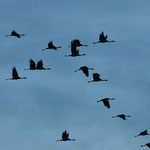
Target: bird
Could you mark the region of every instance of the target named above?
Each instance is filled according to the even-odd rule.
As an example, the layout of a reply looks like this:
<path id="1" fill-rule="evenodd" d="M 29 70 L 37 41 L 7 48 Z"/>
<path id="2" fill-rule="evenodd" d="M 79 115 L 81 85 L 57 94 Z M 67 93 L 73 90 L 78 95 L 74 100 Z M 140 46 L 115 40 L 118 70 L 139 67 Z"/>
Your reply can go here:
<path id="1" fill-rule="evenodd" d="M 17 36 L 15 37 L 22 38 L 20 37 L 25 36 L 25 34 L 20 34 L 18 33 L 14 30 L 13 30 L 10 35 L 6 35 L 6 37 L 13 36 Z"/>
<path id="2" fill-rule="evenodd" d="M 146 146 L 150 148 L 150 143 L 148 143 L 144 145 L 139 146 L 142 147 Z"/>
<path id="3" fill-rule="evenodd" d="M 105 107 L 110 108 L 109 100 L 115 100 L 115 98 L 104 98 L 102 99 L 97 101 L 97 104 L 99 102 L 103 102 L 104 104 L 104 106 L 107 106 Z"/>
<path id="4" fill-rule="evenodd" d="M 147 130 L 145 130 L 141 132 L 137 135 L 135 135 L 135 137 L 140 136 L 150 135 L 150 134 L 148 134 Z"/>
<path id="5" fill-rule="evenodd" d="M 56 140 L 59 141 L 70 141 L 68 140 L 72 141 L 75 141 L 75 139 L 70 139 L 69 137 L 69 133 L 67 133 L 66 129 L 62 134 L 62 139 L 60 140 Z"/>
<path id="6" fill-rule="evenodd" d="M 30 68 L 28 69 L 23 69 L 26 70 L 33 70 L 37 69 L 36 66 L 35 60 L 34 62 L 33 59 L 31 59 L 29 60 L 30 64 Z"/>
<path id="7" fill-rule="evenodd" d="M 69 56 L 75 57 L 78 56 L 84 56 L 86 54 L 79 54 L 79 50 L 77 50 L 77 46 L 73 43 L 75 42 L 71 42 L 71 55 L 65 55 L 66 57 Z"/>
<path id="8" fill-rule="evenodd" d="M 85 45 L 81 44 L 80 40 L 76 39 L 72 41 L 77 47 L 84 46 L 88 47 L 87 46 L 89 45 Z"/>
<path id="9" fill-rule="evenodd" d="M 48 44 L 48 47 L 44 49 L 41 50 L 43 51 L 48 49 L 52 49 L 57 50 L 57 48 L 63 48 L 61 46 L 55 47 L 57 46 L 54 46 L 52 41 L 51 40 Z"/>
<path id="10" fill-rule="evenodd" d="M 31 59 L 29 60 L 30 64 L 30 68 L 26 69 L 23 70 L 50 70 L 52 68 L 45 68 L 43 67 L 43 63 L 42 59 L 37 62 L 37 66 L 34 60 L 33 62 L 33 59 Z"/>
<path id="11" fill-rule="evenodd" d="M 50 70 L 52 68 L 45 68 L 43 67 L 43 63 L 42 59 L 38 61 L 37 64 L 37 68 L 36 66 L 37 70 Z"/>
<path id="12" fill-rule="evenodd" d="M 94 70 L 94 68 L 88 68 L 87 66 L 83 66 L 81 67 L 77 70 L 74 71 L 76 72 L 82 70 L 82 71 L 88 78 L 89 74 L 89 71 L 87 70 Z"/>
<path id="13" fill-rule="evenodd" d="M 13 80 L 24 79 L 28 79 L 25 77 L 19 77 L 18 73 L 15 66 L 14 68 L 13 66 L 12 73 L 12 78 L 8 79 L 5 80 Z"/>
<path id="14" fill-rule="evenodd" d="M 104 36 L 104 32 L 101 32 L 100 36 L 99 34 L 99 41 L 95 42 L 93 42 L 93 44 L 100 43 L 112 42 L 116 42 L 114 40 L 110 41 L 107 40 L 107 36 L 108 38 L 107 34 L 106 36 Z"/>
<path id="15" fill-rule="evenodd" d="M 124 120 L 126 120 L 126 117 L 132 117 L 130 115 L 120 114 L 116 116 L 114 116 L 111 118 L 119 117 Z"/>
<path id="16" fill-rule="evenodd" d="M 100 74 L 98 73 L 93 73 L 93 80 L 92 81 L 88 81 L 88 83 L 92 82 L 105 81 L 109 81 L 106 79 L 104 80 L 100 78 Z"/>

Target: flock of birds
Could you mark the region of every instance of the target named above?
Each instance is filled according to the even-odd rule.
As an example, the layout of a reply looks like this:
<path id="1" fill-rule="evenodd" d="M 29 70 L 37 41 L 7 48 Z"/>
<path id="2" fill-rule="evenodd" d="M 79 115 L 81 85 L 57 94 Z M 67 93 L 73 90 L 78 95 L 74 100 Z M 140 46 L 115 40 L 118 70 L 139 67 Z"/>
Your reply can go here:
<path id="1" fill-rule="evenodd" d="M 85 54 L 80 54 L 78 49 L 76 48 L 82 46 L 87 46 L 89 45 L 85 45 L 81 44 L 80 40 L 76 39 L 71 41 L 71 54 L 69 55 L 65 55 L 66 57 L 71 56 L 71 57 L 82 56 L 87 55 Z M 29 60 L 30 65 L 28 69 L 23 69 L 26 70 L 49 70 L 52 68 L 45 68 L 43 65 L 43 61 L 41 60 L 38 61 L 36 65 L 35 61 L 32 59 Z M 99 36 L 99 40 L 95 42 L 92 43 L 94 44 L 101 43 L 116 42 L 114 41 L 108 41 L 107 38 L 108 36 L 106 35 L 105 37 L 104 32 L 101 32 Z M 12 72 L 12 78 L 6 79 L 7 80 L 13 80 L 24 79 L 28 79 L 25 77 L 20 77 L 17 72 L 16 67 L 13 67 Z M 93 73 L 93 80 L 89 81 L 87 82 L 89 83 L 94 82 L 105 81 L 109 81 L 106 79 L 101 79 L 100 74 L 98 73 Z M 76 72 L 81 70 L 85 75 L 87 78 L 89 75 L 89 70 L 94 70 L 94 68 L 90 68 L 86 66 L 82 66 L 77 70 L 74 71 Z M 102 99 L 97 101 L 97 103 L 102 102 L 103 102 L 104 106 L 110 109 L 110 105 L 109 101 L 111 100 L 115 100 L 115 98 L 104 98 Z M 77 139 L 70 139 L 69 137 L 69 133 L 65 130 L 62 134 L 62 139 L 56 141 L 74 141 Z M 48 44 L 48 47 L 41 50 L 44 51 L 50 49 L 56 50 L 63 47 L 59 46 L 54 46 L 52 41 L 51 40 Z M 7 37 L 12 36 L 16 36 L 14 37 L 20 38 L 23 36 L 25 36 L 25 34 L 21 34 L 17 33 L 15 30 L 11 32 L 11 34 L 5 36 Z M 113 118 L 118 117 L 126 121 L 127 117 L 131 117 L 130 115 L 120 114 L 112 117 Z M 135 137 L 141 136 L 150 135 L 147 130 L 143 130 L 145 131 L 141 131 L 138 135 L 135 135 Z M 141 147 L 142 147 L 146 146 L 150 148 L 150 143 L 146 143 L 145 145 L 141 145 Z"/>

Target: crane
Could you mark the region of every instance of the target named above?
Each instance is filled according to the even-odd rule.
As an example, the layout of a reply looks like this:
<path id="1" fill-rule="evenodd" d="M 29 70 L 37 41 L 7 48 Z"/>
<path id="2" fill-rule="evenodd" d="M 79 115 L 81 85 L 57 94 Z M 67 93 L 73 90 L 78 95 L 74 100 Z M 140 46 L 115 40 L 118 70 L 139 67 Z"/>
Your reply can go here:
<path id="1" fill-rule="evenodd" d="M 88 68 L 87 66 L 83 66 L 81 67 L 77 70 L 74 71 L 76 72 L 82 70 L 82 71 L 88 78 L 89 74 L 89 71 L 87 70 L 94 70 L 94 68 Z"/>
<path id="2" fill-rule="evenodd" d="M 75 141 L 75 139 L 70 139 L 69 137 L 69 133 L 67 133 L 66 129 L 62 134 L 62 139 L 60 140 L 56 140 L 59 141 L 70 141 L 68 140 L 72 141 Z"/>
<path id="3" fill-rule="evenodd" d="M 17 33 L 14 29 L 11 33 L 12 34 L 6 35 L 6 37 L 13 36 L 20 38 L 23 36 L 25 36 L 25 34 L 21 34 Z"/>
<path id="4" fill-rule="evenodd" d="M 98 73 L 93 73 L 93 80 L 89 81 L 88 82 L 88 83 L 93 82 L 103 81 L 107 81 L 109 80 L 105 79 L 104 80 L 100 78 L 100 74 Z"/>
<path id="5" fill-rule="evenodd" d="M 57 50 L 59 48 L 63 48 L 61 46 L 55 47 L 57 46 L 54 46 L 52 41 L 51 40 L 48 44 L 48 47 L 44 49 L 42 49 L 43 51 L 48 49 L 52 49 Z"/>
<path id="6" fill-rule="evenodd" d="M 105 107 L 110 108 L 109 100 L 115 100 L 115 98 L 104 98 L 102 99 L 97 101 L 97 104 L 99 102 L 103 102 L 104 106 L 107 106 Z"/>
<path id="7" fill-rule="evenodd" d="M 116 116 L 114 116 L 111 118 L 119 117 L 124 120 L 126 120 L 127 117 L 132 117 L 130 115 L 120 114 Z"/>

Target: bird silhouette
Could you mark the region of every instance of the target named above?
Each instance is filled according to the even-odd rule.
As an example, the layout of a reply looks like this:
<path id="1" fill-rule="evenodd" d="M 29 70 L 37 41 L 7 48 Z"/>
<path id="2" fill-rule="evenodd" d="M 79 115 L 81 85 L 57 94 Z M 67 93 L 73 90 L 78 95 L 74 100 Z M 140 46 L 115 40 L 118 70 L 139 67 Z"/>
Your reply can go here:
<path id="1" fill-rule="evenodd" d="M 87 46 L 89 45 L 85 45 L 81 44 L 80 40 L 76 39 L 72 41 L 77 47 L 84 46 L 88 47 Z"/>
<path id="2" fill-rule="evenodd" d="M 57 46 L 54 46 L 52 41 L 51 40 L 48 44 L 48 47 L 44 49 L 42 49 L 43 51 L 48 49 L 52 49 L 57 50 L 59 48 L 63 48 L 61 46 L 55 47 Z"/>
<path id="3" fill-rule="evenodd" d="M 72 141 L 75 141 L 75 139 L 70 139 L 69 137 L 69 133 L 67 133 L 66 129 L 62 134 L 62 139 L 60 140 L 56 140 L 59 141 L 70 141 L 68 140 Z"/>
<path id="4" fill-rule="evenodd" d="M 109 100 L 115 100 L 115 98 L 104 98 L 102 99 L 97 101 L 97 104 L 99 102 L 103 102 L 104 106 L 107 106 L 105 107 L 110 108 Z"/>
<path id="5" fill-rule="evenodd" d="M 17 33 L 14 29 L 14 31 L 12 31 L 10 35 L 6 35 L 6 37 L 13 36 L 20 38 L 23 36 L 25 36 L 25 34 L 21 34 Z"/>
<path id="6" fill-rule="evenodd" d="M 76 72 L 82 70 L 82 71 L 88 78 L 89 74 L 89 71 L 87 70 L 94 70 L 94 68 L 88 68 L 87 66 L 83 66 L 81 67 L 77 70 L 74 71 Z"/>
<path id="7" fill-rule="evenodd" d="M 89 81 L 88 82 L 88 83 L 92 82 L 105 81 L 109 81 L 106 79 L 104 80 L 100 78 L 100 74 L 96 73 L 94 73 L 93 76 L 93 80 Z"/>
<path id="8" fill-rule="evenodd" d="M 34 60 L 33 62 L 33 59 L 31 59 L 29 60 L 30 64 L 30 68 L 28 69 L 23 69 L 26 70 L 50 70 L 52 68 L 45 68 L 43 67 L 43 63 L 42 59 L 37 62 L 37 66 Z"/>
<path id="9" fill-rule="evenodd" d="M 150 133 L 149 135 L 147 130 L 145 130 L 141 132 L 137 135 L 135 135 L 135 137 L 140 136 L 150 135 Z"/>
<path id="10" fill-rule="evenodd" d="M 84 56 L 86 54 L 79 54 L 79 50 L 77 50 L 77 46 L 73 43 L 75 42 L 71 42 L 71 55 L 65 55 L 66 57 L 69 56 L 75 57 L 78 56 Z"/>
<path id="11" fill-rule="evenodd" d="M 150 148 L 150 143 L 148 143 L 144 145 L 141 145 L 141 147 L 142 147 L 146 146 Z"/>
<path id="12" fill-rule="evenodd" d="M 132 117 L 130 115 L 120 114 L 116 116 L 114 116 L 111 118 L 119 117 L 124 120 L 126 120 L 126 117 Z"/>
<path id="13" fill-rule="evenodd" d="M 13 67 L 12 72 L 12 78 L 8 79 L 5 80 L 15 80 L 22 79 L 26 79 L 26 77 L 19 77 L 18 73 L 15 67 Z"/>
<path id="14" fill-rule="evenodd" d="M 93 42 L 93 44 L 100 43 L 112 42 L 116 42 L 114 40 L 110 41 L 107 40 L 107 36 L 108 38 L 107 34 L 106 36 L 104 36 L 104 32 L 101 32 L 100 36 L 99 34 L 99 41 L 95 42 Z"/>

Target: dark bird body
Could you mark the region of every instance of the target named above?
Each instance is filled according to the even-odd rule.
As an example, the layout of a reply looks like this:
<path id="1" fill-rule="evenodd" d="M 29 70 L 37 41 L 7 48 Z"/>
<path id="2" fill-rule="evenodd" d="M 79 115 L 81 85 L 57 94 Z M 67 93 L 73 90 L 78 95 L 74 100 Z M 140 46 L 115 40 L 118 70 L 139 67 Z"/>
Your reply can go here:
<path id="1" fill-rule="evenodd" d="M 69 137 L 69 133 L 67 133 L 66 129 L 62 134 L 62 139 L 60 140 L 56 140 L 59 141 L 75 141 L 75 139 L 70 139 Z"/>
<path id="2" fill-rule="evenodd" d="M 95 42 L 93 42 L 93 44 L 100 43 L 112 42 L 116 42 L 114 41 L 108 41 L 107 38 L 109 36 L 105 35 L 107 36 L 104 36 L 104 32 L 100 32 L 102 33 L 99 35 L 99 41 Z"/>
<path id="3" fill-rule="evenodd" d="M 88 68 L 87 66 L 84 66 L 80 67 L 80 69 L 74 71 L 76 72 L 82 70 L 82 71 L 88 78 L 89 74 L 89 71 L 87 70 L 94 70 L 94 68 Z"/>
<path id="4" fill-rule="evenodd" d="M 113 98 L 106 98 L 102 99 L 96 102 L 103 102 L 104 104 L 104 106 L 107 106 L 105 107 L 110 108 L 109 100 L 116 100 Z"/>
<path id="5" fill-rule="evenodd" d="M 150 148 L 150 143 L 148 143 L 144 145 L 141 145 L 141 147 L 148 146 L 146 147 Z"/>
<path id="6" fill-rule="evenodd" d="M 14 31 L 12 31 L 10 35 L 6 35 L 6 37 L 13 36 L 20 38 L 23 36 L 25 36 L 25 34 L 21 34 L 17 33 L 14 29 Z"/>
<path id="7" fill-rule="evenodd" d="M 126 120 L 127 117 L 132 117 L 130 115 L 120 114 L 116 116 L 114 116 L 111 118 L 119 117 L 124 120 Z"/>
<path id="8" fill-rule="evenodd" d="M 48 47 L 44 49 L 42 49 L 43 51 L 48 49 L 52 49 L 57 50 L 59 48 L 63 48 L 61 46 L 55 47 L 57 46 L 54 46 L 52 41 L 51 40 L 48 44 Z"/>
<path id="9" fill-rule="evenodd" d="M 15 80 L 22 79 L 26 79 L 26 77 L 19 77 L 18 73 L 15 67 L 13 67 L 12 72 L 12 78 L 8 79 L 5 80 Z"/>
<path id="10" fill-rule="evenodd" d="M 32 60 L 34 59 L 30 59 L 29 63 L 30 61 L 30 68 L 28 69 L 23 69 L 26 70 L 50 70 L 52 68 L 44 68 L 43 66 L 43 62 L 44 61 L 40 60 L 37 62 L 37 66 L 36 63 Z"/>
<path id="11" fill-rule="evenodd" d="M 73 43 L 78 47 L 83 46 L 87 46 L 89 45 L 85 45 L 81 44 L 80 40 L 76 39 L 71 42 Z"/>
<path id="12" fill-rule="evenodd" d="M 145 130 L 141 132 L 137 135 L 134 137 L 141 136 L 150 135 L 150 134 L 148 134 L 147 130 Z"/>
<path id="13" fill-rule="evenodd" d="M 70 56 L 74 57 L 79 56 L 84 56 L 86 54 L 79 54 L 79 50 L 77 50 L 77 46 L 73 43 L 75 42 L 71 42 L 71 55 L 64 55 L 66 56 Z"/>
<path id="14" fill-rule="evenodd" d="M 96 73 L 94 73 L 93 76 L 93 80 L 92 81 L 88 81 L 88 83 L 93 82 L 105 81 L 109 81 L 105 79 L 106 80 L 104 80 L 100 78 L 100 74 Z"/>

